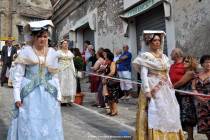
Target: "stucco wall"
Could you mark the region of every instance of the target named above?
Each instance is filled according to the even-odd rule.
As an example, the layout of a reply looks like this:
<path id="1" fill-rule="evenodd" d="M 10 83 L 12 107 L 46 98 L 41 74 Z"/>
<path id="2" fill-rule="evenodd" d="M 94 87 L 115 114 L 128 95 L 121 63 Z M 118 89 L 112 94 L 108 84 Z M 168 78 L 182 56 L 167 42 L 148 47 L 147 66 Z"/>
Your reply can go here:
<path id="1" fill-rule="evenodd" d="M 119 12 L 123 10 L 123 1 L 121 0 L 106 0 L 102 5 L 98 7 L 97 25 L 98 27 L 98 46 L 100 47 L 109 48 L 112 50 L 114 50 L 114 48 L 121 47 L 125 43 L 127 43 L 128 39 L 123 36 L 123 26 L 122 19 L 119 18 Z"/>
<path id="2" fill-rule="evenodd" d="M 1 32 L 0 30 L 1 34 L 1 37 L 5 37 L 8 36 L 9 32 L 9 29 L 7 27 L 9 24 L 9 18 L 8 20 L 9 14 L 9 2 L 7 0 L 4 0 L 0 1 L 0 8 L 2 13 L 1 14 Z"/>
<path id="3" fill-rule="evenodd" d="M 210 4 L 209 0 L 201 0 L 200 2 L 197 0 L 187 0 L 189 1 L 181 0 L 176 0 L 174 4 L 174 10 L 173 8 L 174 13 L 175 23 L 176 46 L 182 48 L 186 54 L 192 54 L 196 56 L 196 57 L 200 57 L 203 54 L 210 54 Z"/>
<path id="4" fill-rule="evenodd" d="M 95 48 L 97 49 L 101 47 L 108 48 L 112 50 L 117 47 L 122 47 L 123 44 L 127 42 L 127 38 L 126 38 L 122 35 L 123 29 L 122 21 L 119 17 L 119 12 L 123 10 L 123 0 L 99 0 L 97 1 L 93 0 L 89 0 L 83 4 L 72 13 L 68 15 L 68 17 L 63 20 L 63 21 L 56 25 L 56 30 L 57 38 L 58 40 L 62 39 L 65 34 L 69 32 L 70 28 L 74 25 L 76 21 L 83 17 L 91 11 L 97 8 L 96 26 L 95 35 L 95 40 L 96 44 Z"/>
<path id="5" fill-rule="evenodd" d="M 24 17 L 19 15 L 19 12 L 21 7 L 18 5 L 21 5 L 21 3 L 25 3 L 30 6 L 32 6 L 36 11 L 36 7 L 40 7 L 47 9 L 51 9 L 52 7 L 50 1 L 51 0 L 40 1 L 42 0 L 14 0 L 13 3 L 13 8 L 15 12 L 12 15 L 12 36 L 18 39 L 18 30 L 17 25 L 20 25 L 21 21 L 22 23 L 26 23 L 32 20 L 34 18 L 32 17 Z M 1 1 L 0 2 L 0 12 L 2 13 L 1 16 L 1 35 L 0 37 L 6 37 L 8 36 L 10 31 L 11 25 L 10 26 L 11 21 L 9 9 L 11 3 L 9 3 L 9 0 L 3 0 Z M 18 42 L 18 40 L 15 41 Z M 34 5 L 35 7 L 33 7 Z"/>

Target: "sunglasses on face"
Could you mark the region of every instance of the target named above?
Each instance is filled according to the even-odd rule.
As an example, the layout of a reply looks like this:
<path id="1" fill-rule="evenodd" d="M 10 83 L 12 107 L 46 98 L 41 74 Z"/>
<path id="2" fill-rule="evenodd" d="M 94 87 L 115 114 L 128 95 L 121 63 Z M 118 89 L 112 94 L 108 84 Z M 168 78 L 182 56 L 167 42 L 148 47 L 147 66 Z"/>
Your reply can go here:
<path id="1" fill-rule="evenodd" d="M 184 63 L 190 63 L 190 61 L 188 60 L 184 60 Z"/>

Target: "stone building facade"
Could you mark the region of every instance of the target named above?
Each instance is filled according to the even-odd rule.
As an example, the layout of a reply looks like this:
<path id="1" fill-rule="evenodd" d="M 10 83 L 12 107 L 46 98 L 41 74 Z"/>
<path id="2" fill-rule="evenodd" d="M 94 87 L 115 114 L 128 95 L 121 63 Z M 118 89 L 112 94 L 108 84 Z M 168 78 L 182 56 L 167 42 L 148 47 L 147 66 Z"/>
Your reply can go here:
<path id="1" fill-rule="evenodd" d="M 45 19 L 51 18 L 50 17 L 52 13 L 52 9 L 51 2 L 48 0 L 42 1 L 44 0 L 0 0 L 0 38 L 2 39 L 6 37 L 10 36 L 14 37 L 17 43 L 21 43 L 24 42 L 24 37 L 23 28 L 24 26 L 27 22 Z"/>
<path id="2" fill-rule="evenodd" d="M 123 0 L 82 0 L 74 1 L 72 0 L 66 1 L 65 0 L 53 6 L 54 8 L 54 13 L 52 19 L 54 23 L 56 28 L 55 35 L 55 40 L 61 40 L 66 37 L 73 41 L 74 41 L 74 47 L 78 47 L 78 48 L 82 49 L 83 43 L 86 40 L 90 40 L 93 45 L 94 45 L 96 49 L 100 47 L 109 48 L 112 50 L 116 47 L 120 47 L 127 42 L 127 38 L 124 37 L 123 32 L 123 22 L 119 16 L 119 12 L 123 11 Z"/>
<path id="3" fill-rule="evenodd" d="M 204 54 L 210 54 L 210 5 L 210 1 L 208 0 L 189 0 L 191 1 L 176 0 L 176 1 L 173 6 L 174 16 L 175 27 L 176 45 L 177 47 L 181 47 L 187 54 L 192 54 L 197 57 L 199 57 Z"/>
<path id="4" fill-rule="evenodd" d="M 210 3 L 206 0 L 193 0 L 189 1 L 177 0 L 96 0 L 53 0 L 52 3 L 54 9 L 52 19 L 55 25 L 54 39 L 58 41 L 67 38 L 73 42 L 71 46 L 82 49 L 83 43 L 86 40 L 90 40 L 97 50 L 99 47 L 109 48 L 113 50 L 118 47 L 122 47 L 123 44 L 128 44 L 134 57 L 140 52 L 142 51 L 142 34 L 143 30 L 164 30 L 166 33 L 165 45 L 164 52 L 169 55 L 174 47 L 180 47 L 188 54 L 192 54 L 198 57 L 205 53 L 210 53 L 210 42 L 208 38 L 210 34 L 210 10 Z"/>

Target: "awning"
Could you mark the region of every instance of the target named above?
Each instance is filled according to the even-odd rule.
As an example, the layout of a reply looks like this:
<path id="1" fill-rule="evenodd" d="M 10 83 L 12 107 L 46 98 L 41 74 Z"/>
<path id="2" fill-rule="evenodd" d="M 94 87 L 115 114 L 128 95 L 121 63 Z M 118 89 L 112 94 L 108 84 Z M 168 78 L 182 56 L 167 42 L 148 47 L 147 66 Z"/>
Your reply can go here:
<path id="1" fill-rule="evenodd" d="M 123 13 L 125 14 L 120 15 L 120 17 L 125 18 L 129 18 L 137 16 L 142 13 L 156 6 L 161 3 L 163 3 L 163 1 L 161 0 L 148 0 L 131 9 L 125 12 Z"/>
<path id="2" fill-rule="evenodd" d="M 155 7 L 161 4 L 163 4 L 164 8 L 164 10 L 165 18 L 169 20 L 171 16 L 171 3 L 167 1 L 159 0 L 148 0 L 144 2 L 129 10 L 124 11 L 124 13 L 120 15 L 121 18 L 126 20 L 123 20 L 123 30 L 122 34 L 124 35 L 127 31 L 128 24 L 128 20 L 125 19 L 127 19 L 135 17 Z"/>
<path id="3" fill-rule="evenodd" d="M 75 31 L 79 28 L 85 25 L 86 24 L 88 24 L 92 30 L 95 30 L 96 23 L 96 19 L 97 9 L 96 9 L 92 11 L 88 14 L 77 21 L 71 29 L 71 31 Z"/>

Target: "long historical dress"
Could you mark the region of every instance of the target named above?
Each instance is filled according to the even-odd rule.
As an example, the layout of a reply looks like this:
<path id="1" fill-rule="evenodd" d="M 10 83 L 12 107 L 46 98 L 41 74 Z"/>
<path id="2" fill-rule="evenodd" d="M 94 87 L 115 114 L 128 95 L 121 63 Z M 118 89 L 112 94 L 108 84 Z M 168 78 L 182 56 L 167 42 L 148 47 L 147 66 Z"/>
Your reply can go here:
<path id="1" fill-rule="evenodd" d="M 14 109 L 12 112 L 12 119 L 10 128 L 9 128 L 7 140 L 64 140 L 63 134 L 62 121 L 60 108 L 60 104 L 58 100 L 61 100 L 61 96 L 59 83 L 58 78 L 56 73 L 58 66 L 58 61 L 56 52 L 52 49 L 49 49 L 46 57 L 42 56 L 37 56 L 31 47 L 28 46 L 23 48 L 15 62 L 16 66 L 14 73 L 14 77 L 13 84 L 14 88 L 13 92 L 14 94 L 15 102 L 20 100 L 23 102 L 23 106 L 18 109 L 14 105 Z"/>
<path id="2" fill-rule="evenodd" d="M 142 89 L 139 98 L 139 102 L 137 115 L 136 136 L 136 140 L 183 140 L 184 138 L 182 131 L 180 119 L 180 113 L 179 106 L 176 99 L 174 90 L 171 85 L 168 74 L 169 67 L 170 65 L 167 56 L 163 54 L 162 58 L 158 58 L 153 55 L 149 52 L 145 52 L 136 58 L 133 63 L 137 64 L 141 66 L 141 71 Z M 143 94 L 147 92 L 151 92 L 155 94 L 155 98 L 151 98 L 149 102 Z"/>
<path id="3" fill-rule="evenodd" d="M 57 50 L 59 61 L 59 68 L 61 71 L 60 73 L 59 71 L 60 88 L 61 86 L 62 101 L 60 102 L 64 103 L 68 103 L 73 102 L 75 97 L 76 91 L 76 85 L 77 87 L 76 81 L 75 68 L 73 59 L 74 55 L 69 51 L 66 53 L 62 52 L 64 51 L 59 50 L 58 52 Z"/>

